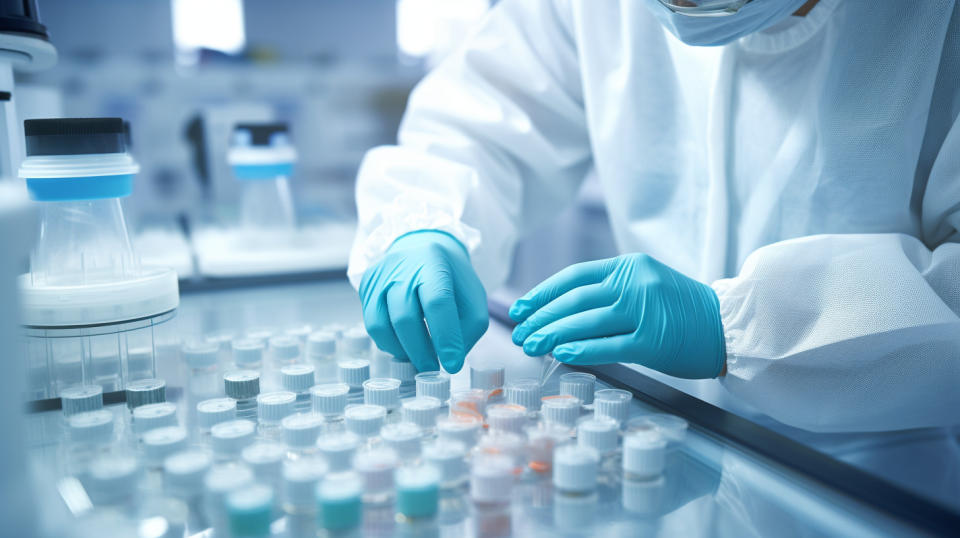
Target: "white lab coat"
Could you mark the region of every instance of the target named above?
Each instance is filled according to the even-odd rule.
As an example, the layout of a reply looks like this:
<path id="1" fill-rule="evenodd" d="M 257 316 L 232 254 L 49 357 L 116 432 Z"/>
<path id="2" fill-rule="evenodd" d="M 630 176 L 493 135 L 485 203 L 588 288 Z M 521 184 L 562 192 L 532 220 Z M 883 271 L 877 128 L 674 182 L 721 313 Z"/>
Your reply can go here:
<path id="1" fill-rule="evenodd" d="M 817 431 L 875 431 L 957 423 L 960 406 L 960 34 L 960 15 L 952 0 L 878 2 L 871 0 L 823 0 L 804 18 L 795 17 L 721 48 L 684 46 L 658 24 L 642 0 L 502 0 L 464 47 L 446 60 L 413 91 L 397 145 L 375 148 L 366 155 L 357 182 L 359 226 L 348 273 L 354 285 L 398 235 L 426 227 L 448 231 L 469 247 L 475 268 L 489 290 L 505 280 L 513 245 L 524 230 L 546 222 L 574 198 L 585 175 L 593 170 L 603 186 L 616 240 L 622 252 L 646 252 L 687 275 L 712 284 L 720 299 L 729 367 L 722 383 L 733 395 L 787 424 Z"/>

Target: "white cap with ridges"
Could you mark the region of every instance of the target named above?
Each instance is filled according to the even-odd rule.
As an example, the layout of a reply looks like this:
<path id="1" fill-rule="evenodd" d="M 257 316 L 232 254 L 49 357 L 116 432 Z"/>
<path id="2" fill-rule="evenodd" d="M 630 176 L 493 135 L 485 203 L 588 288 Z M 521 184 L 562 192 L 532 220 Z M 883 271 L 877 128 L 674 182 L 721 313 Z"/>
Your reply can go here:
<path id="1" fill-rule="evenodd" d="M 529 411 L 535 411 L 540 409 L 541 405 L 541 385 L 537 379 L 529 378 L 520 379 L 507 383 L 504 388 L 504 395 L 507 402 L 511 404 L 523 406 Z"/>
<path id="2" fill-rule="evenodd" d="M 363 383 L 369 379 L 370 373 L 370 364 L 368 360 L 364 359 L 352 359 L 343 361 L 338 364 L 338 379 L 342 382 L 348 385 L 354 390 L 362 389 Z"/>
<path id="3" fill-rule="evenodd" d="M 414 383 L 417 373 L 417 369 L 410 360 L 404 359 L 399 359 L 395 357 L 391 357 L 389 364 L 389 371 L 392 378 L 398 379 L 404 384 Z"/>
<path id="4" fill-rule="evenodd" d="M 374 378 L 363 382 L 364 400 L 364 404 L 381 406 L 389 410 L 399 408 L 399 389 L 401 384 L 400 380 L 391 378 Z"/>
<path id="5" fill-rule="evenodd" d="M 586 447 L 594 450 L 601 456 L 614 452 L 617 448 L 619 432 L 619 426 L 617 422 L 607 417 L 597 416 L 582 421 L 577 425 L 578 435 L 578 445 Z"/>
<path id="6" fill-rule="evenodd" d="M 60 394 L 61 405 L 64 416 L 69 417 L 75 414 L 85 412 L 95 411 L 103 408 L 103 388 L 99 385 L 83 385 L 63 389 Z"/>
<path id="7" fill-rule="evenodd" d="M 204 477 L 211 467 L 213 462 L 210 454 L 206 451 L 197 449 L 178 452 L 167 457 L 164 461 L 164 486 L 168 493 L 181 498 L 189 498 L 201 493 L 203 489 L 203 483 Z"/>
<path id="8" fill-rule="evenodd" d="M 542 399 L 541 410 L 544 420 L 547 422 L 558 424 L 572 429 L 580 415 L 581 407 L 581 403 L 579 399 L 569 395 L 548 396 Z"/>
<path id="9" fill-rule="evenodd" d="M 365 439 L 371 437 L 377 436 L 384 423 L 386 415 L 386 409 L 381 406 L 364 404 L 348 407 L 345 411 L 344 416 L 346 429 L 351 432 Z"/>
<path id="10" fill-rule="evenodd" d="M 176 409 L 176 405 L 168 402 L 163 402 L 159 403 L 143 405 L 133 409 L 133 421 L 134 431 L 141 435 L 146 432 L 156 428 L 171 426 L 177 425 Z"/>
<path id="11" fill-rule="evenodd" d="M 220 345 L 215 341 L 197 341 L 185 343 L 181 349 L 182 356 L 187 365 L 195 369 L 204 369 L 217 365 Z"/>
<path id="12" fill-rule="evenodd" d="M 423 459 L 437 468 L 441 474 L 441 484 L 446 487 L 459 485 L 466 479 L 468 470 L 466 460 L 467 449 L 462 442 L 439 439 L 434 442 L 424 446 L 422 450 Z"/>
<path id="13" fill-rule="evenodd" d="M 261 423 L 278 423 L 285 417 L 294 413 L 296 400 L 296 394 L 288 391 L 276 391 L 274 392 L 264 393 L 257 396 L 258 409 L 258 413 Z"/>
<path id="14" fill-rule="evenodd" d="M 208 430 L 219 423 L 236 419 L 236 401 L 230 398 L 215 398 L 202 401 L 197 404 L 197 420 L 198 426 L 202 429 Z"/>
<path id="15" fill-rule="evenodd" d="M 415 379 L 417 396 L 427 396 L 436 398 L 442 402 L 446 402 L 450 396 L 450 376 L 444 372 L 438 371 L 430 371 L 416 374 Z"/>
<path id="16" fill-rule="evenodd" d="M 503 388 L 505 377 L 505 369 L 502 367 L 477 367 L 471 366 L 470 371 L 470 388 L 483 390 L 488 392 Z"/>
<path id="17" fill-rule="evenodd" d="M 251 421 L 243 419 L 239 419 L 216 424 L 211 429 L 212 443 L 212 447 L 215 453 L 223 455 L 238 455 L 243 449 L 254 441 L 256 434 L 256 424 Z"/>
<path id="18" fill-rule="evenodd" d="M 281 383 L 284 389 L 296 393 L 305 393 L 315 384 L 315 370 L 313 366 L 305 364 L 294 364 L 285 366 L 280 369 L 281 379 Z"/>
<path id="19" fill-rule="evenodd" d="M 284 441 L 288 446 L 296 448 L 309 448 L 314 446 L 321 432 L 323 423 L 323 419 L 321 415 L 313 413 L 297 413 L 288 416 L 281 420 Z"/>
<path id="20" fill-rule="evenodd" d="M 553 484 L 560 491 L 582 492 L 589 491 L 596 487 L 598 464 L 599 459 L 597 453 L 592 449 L 575 445 L 565 445 L 556 448 L 553 460 Z"/>
<path id="21" fill-rule="evenodd" d="M 271 441 L 258 441 L 242 449 L 241 456 L 243 462 L 249 466 L 258 481 L 270 485 L 275 485 L 279 483 L 283 461 L 285 460 L 287 452 L 286 447 L 279 443 Z"/>
<path id="22" fill-rule="evenodd" d="M 493 431 L 502 431 L 522 434 L 524 428 L 527 424 L 527 412 L 525 408 L 521 406 L 512 404 L 496 404 L 486 408 L 487 421 L 489 428 Z"/>
<path id="23" fill-rule="evenodd" d="M 271 355 L 274 360 L 285 363 L 294 361 L 299 358 L 300 350 L 300 341 L 295 337 L 287 335 L 278 335 L 269 338 L 269 350 Z"/>
<path id="24" fill-rule="evenodd" d="M 154 429 L 147 432 L 143 435 L 143 444 L 144 454 L 148 462 L 157 465 L 162 465 L 165 458 L 186 448 L 187 444 L 187 431 L 183 428 L 173 426 Z"/>
<path id="25" fill-rule="evenodd" d="M 652 429 L 651 431 L 631 433 L 624 437 L 623 448 L 623 470 L 625 474 L 632 475 L 637 478 L 646 479 L 658 476 L 664 470 L 666 442 L 658 431 Z"/>
<path id="26" fill-rule="evenodd" d="M 320 359 L 330 357 L 334 357 L 336 353 L 336 336 L 333 332 L 323 330 L 312 333 L 307 339 L 306 353 L 310 359 Z"/>
<path id="27" fill-rule="evenodd" d="M 599 416 L 605 416 L 615 420 L 622 425 L 629 416 L 630 406 L 632 399 L 632 394 L 628 391 L 617 389 L 606 389 L 595 392 L 594 411 Z"/>
<path id="28" fill-rule="evenodd" d="M 314 411 L 325 416 L 331 416 L 342 415 L 347 405 L 348 397 L 350 386 L 344 383 L 333 383 L 329 384 L 316 385 L 310 389 L 312 403 Z"/>
<path id="29" fill-rule="evenodd" d="M 231 346 L 234 363 L 239 367 L 243 368 L 250 367 L 257 367 L 262 363 L 265 347 L 263 340 L 251 338 L 242 338 L 232 341 Z"/>
<path id="30" fill-rule="evenodd" d="M 402 417 L 404 421 L 411 422 L 423 429 L 431 429 L 435 427 L 442 403 L 436 398 L 425 396 L 416 397 L 404 400 L 401 405 L 402 409 Z"/>
<path id="31" fill-rule="evenodd" d="M 583 405 L 592 405 L 594 400 L 596 377 L 592 374 L 581 372 L 569 372 L 560 376 L 559 381 L 559 393 L 571 395 L 579 399 Z"/>

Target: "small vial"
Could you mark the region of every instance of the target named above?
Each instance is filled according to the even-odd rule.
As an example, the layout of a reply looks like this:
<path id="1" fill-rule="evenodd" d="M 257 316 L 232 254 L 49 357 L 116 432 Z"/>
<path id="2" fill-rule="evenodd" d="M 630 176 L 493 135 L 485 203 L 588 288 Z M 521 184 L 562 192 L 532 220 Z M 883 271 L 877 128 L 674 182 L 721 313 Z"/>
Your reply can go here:
<path id="1" fill-rule="evenodd" d="M 295 364 L 283 367 L 280 371 L 281 375 L 281 384 L 284 390 L 292 392 L 296 394 L 296 399 L 295 408 L 297 412 L 307 412 L 311 410 L 312 406 L 310 394 L 310 389 L 315 383 L 315 371 L 313 365 L 303 364 Z"/>
<path id="2" fill-rule="evenodd" d="M 545 475 L 552 472 L 554 451 L 558 447 L 570 443 L 569 428 L 551 423 L 541 423 L 526 429 L 527 438 L 528 468 L 538 475 Z"/>
<path id="3" fill-rule="evenodd" d="M 211 429 L 216 424 L 237 419 L 237 405 L 236 400 L 229 398 L 215 398 L 199 402 L 196 407 L 197 413 L 197 432 L 199 442 L 205 445 L 210 443 Z"/>
<path id="4" fill-rule="evenodd" d="M 477 367 L 471 366 L 470 371 L 470 388 L 484 391 L 488 399 L 492 403 L 498 403 L 503 400 L 503 389 L 505 377 L 505 369 L 502 367 Z"/>
<path id="5" fill-rule="evenodd" d="M 596 487 L 599 458 L 596 452 L 592 449 L 576 445 L 567 445 L 556 448 L 553 460 L 553 485 L 560 492 L 567 495 L 586 495 L 593 492 Z"/>
<path id="6" fill-rule="evenodd" d="M 218 342 L 212 341 L 201 341 L 197 342 L 189 342 L 183 345 L 181 349 L 181 354 L 184 361 L 190 370 L 190 376 L 205 375 L 215 373 L 217 369 L 220 347 Z"/>
<path id="7" fill-rule="evenodd" d="M 305 350 L 308 361 L 314 366 L 318 383 L 332 383 L 337 381 L 336 336 L 334 333 L 327 331 L 319 331 L 311 334 L 307 339 Z"/>
<path id="8" fill-rule="evenodd" d="M 626 424 L 625 433 L 655 429 L 659 432 L 667 443 L 667 451 L 671 452 L 678 449 L 685 441 L 688 425 L 687 421 L 677 416 L 663 413 L 658 413 L 637 417 L 629 420 Z"/>
<path id="9" fill-rule="evenodd" d="M 399 463 L 398 457 L 392 449 L 384 447 L 366 448 L 358 452 L 353 459 L 353 468 L 360 477 L 363 484 L 363 502 L 372 505 L 385 504 L 392 499 L 394 491 L 394 473 Z"/>
<path id="10" fill-rule="evenodd" d="M 213 466 L 204 477 L 204 511 L 215 536 L 230 536 L 230 522 L 226 505 L 227 497 L 231 492 L 237 491 L 253 483 L 254 477 L 250 469 L 244 465 L 236 463 L 227 463 Z"/>
<path id="11" fill-rule="evenodd" d="M 413 423 L 419 427 L 424 438 L 431 438 L 435 436 L 437 419 L 441 410 L 441 402 L 437 398 L 426 396 L 419 396 L 411 399 L 404 400 L 401 405 L 401 413 L 403 421 Z"/>
<path id="12" fill-rule="evenodd" d="M 133 432 L 138 440 L 147 432 L 153 429 L 177 425 L 177 420 L 176 413 L 177 409 L 175 404 L 167 402 L 143 405 L 138 407 L 133 410 Z"/>
<path id="13" fill-rule="evenodd" d="M 231 346 L 233 362 L 238 369 L 259 371 L 263 366 L 263 356 L 266 347 L 263 340 L 251 338 L 240 338 L 232 342 Z"/>
<path id="14" fill-rule="evenodd" d="M 398 522 L 405 527 L 400 534 L 405 534 L 419 535 L 423 533 L 423 527 L 435 525 L 434 519 L 437 513 L 438 507 L 440 472 L 431 465 L 420 465 L 422 466 L 402 467 L 396 471 L 396 507 L 398 515 Z"/>
<path id="15" fill-rule="evenodd" d="M 327 471 L 327 466 L 322 460 L 312 458 L 284 462 L 283 468 L 282 509 L 286 519 L 288 537 L 293 538 L 302 538 L 315 537 L 317 533 L 316 525 L 317 519 L 317 488 Z"/>
<path id="16" fill-rule="evenodd" d="M 175 453 L 186 449 L 188 433 L 185 429 L 175 426 L 151 429 L 143 435 L 143 450 L 147 476 L 147 488 L 154 491 L 160 488 L 164 460 Z"/>
<path id="17" fill-rule="evenodd" d="M 250 484 L 227 494 L 226 501 L 226 511 L 228 515 L 230 536 L 234 538 L 269 538 L 271 534 L 271 525 L 274 506 L 274 494 L 270 487 L 258 484 Z"/>
<path id="18" fill-rule="evenodd" d="M 450 396 L 450 376 L 444 372 L 438 371 L 420 372 L 415 376 L 416 392 L 416 396 L 427 396 L 436 398 L 440 401 L 442 406 L 447 407 Z"/>
<path id="19" fill-rule="evenodd" d="M 504 389 L 505 399 L 508 404 L 518 405 L 524 407 L 527 411 L 527 415 L 533 420 L 539 419 L 539 411 L 541 407 L 541 387 L 539 380 L 531 378 L 522 378 L 506 384 Z"/>
<path id="20" fill-rule="evenodd" d="M 296 363 L 300 357 L 300 344 L 297 338 L 286 335 L 279 335 L 269 338 L 269 352 L 274 364 L 280 367 L 287 365 Z"/>
<path id="21" fill-rule="evenodd" d="M 482 422 L 474 416 L 470 415 L 464 416 L 451 416 L 438 419 L 437 424 L 437 429 L 438 439 L 443 440 L 449 440 L 461 442 L 470 450 L 477 443 L 482 427 Z"/>
<path id="22" fill-rule="evenodd" d="M 588 411 L 592 411 L 595 391 L 596 377 L 592 374 L 581 372 L 570 372 L 561 375 L 559 379 L 559 393 L 563 395 L 572 395 L 580 400 L 584 410 Z"/>
<path id="23" fill-rule="evenodd" d="M 60 394 L 61 405 L 64 418 L 68 420 L 72 416 L 79 413 L 94 411 L 99 410 L 103 408 L 103 388 L 99 385 L 82 385 L 63 389 Z"/>
<path id="24" fill-rule="evenodd" d="M 295 413 L 282 419 L 281 424 L 283 439 L 292 458 L 302 458 L 316 453 L 316 442 L 320 435 L 323 425 L 323 416 L 313 413 Z"/>
<path id="25" fill-rule="evenodd" d="M 260 393 L 260 374 L 252 370 L 241 370 L 224 374 L 224 388 L 226 396 L 236 401 L 237 418 L 256 421 L 258 408 L 257 398 Z"/>
<path id="26" fill-rule="evenodd" d="M 368 443 L 374 443 L 379 435 L 380 429 L 384 425 L 386 416 L 386 409 L 382 406 L 362 404 L 348 407 L 345 411 L 345 422 L 346 430 L 355 434 Z"/>
<path id="27" fill-rule="evenodd" d="M 502 455 L 510 458 L 512 465 L 512 473 L 519 476 L 527 466 L 527 445 L 524 436 L 508 432 L 496 431 L 491 431 L 482 436 L 471 452 L 474 458 L 483 455 Z"/>
<path id="28" fill-rule="evenodd" d="M 666 442 L 657 430 L 642 432 L 637 432 L 626 435 L 623 442 L 623 472 L 624 480 L 649 480 L 657 478 L 662 474 L 665 463 Z"/>
<path id="29" fill-rule="evenodd" d="M 369 372 L 370 368 L 369 361 L 365 359 L 352 359 L 343 361 L 338 364 L 338 379 L 350 387 L 350 392 L 348 398 L 351 402 L 362 400 L 363 390 L 363 383 L 370 378 Z"/>
<path id="30" fill-rule="evenodd" d="M 620 467 L 620 454 L 618 449 L 619 435 L 619 426 L 617 422 L 607 417 L 596 416 L 579 422 L 577 428 L 578 433 L 577 438 L 578 445 L 595 451 L 600 459 L 600 474 L 605 482 L 612 481 Z"/>
<path id="31" fill-rule="evenodd" d="M 325 478 L 317 490 L 318 526 L 325 530 L 330 537 L 346 536 L 359 527 L 362 520 L 362 482 L 356 477 L 351 474 Z"/>
<path id="32" fill-rule="evenodd" d="M 243 419 L 238 419 L 231 421 L 223 422 L 213 426 L 211 430 L 211 442 L 215 457 L 219 461 L 236 460 L 240 455 L 242 450 L 254 442 L 256 435 L 256 423 Z"/>
<path id="33" fill-rule="evenodd" d="M 249 468 L 252 472 L 256 481 L 278 490 L 282 480 L 282 467 L 288 450 L 282 444 L 272 441 L 257 441 L 242 449 L 241 454 L 241 459 Z"/>
<path id="34" fill-rule="evenodd" d="M 99 457 L 109 453 L 111 445 L 114 440 L 114 433 L 115 427 L 113 414 L 108 410 L 101 409 L 99 410 L 73 414 L 68 421 L 69 442 L 66 458 L 66 474 L 77 477 L 84 475 L 93 461 Z"/>
<path id="35" fill-rule="evenodd" d="M 165 493 L 184 502 L 188 508 L 187 527 L 187 536 L 193 536 L 209 527 L 203 507 L 204 477 L 213 464 L 212 456 L 204 450 L 185 450 L 172 455 L 166 458 L 163 465 Z"/>
<path id="36" fill-rule="evenodd" d="M 164 380 L 160 379 L 143 379 L 128 384 L 125 391 L 126 400 L 128 409 L 132 410 L 140 406 L 149 404 L 166 402 L 165 392 L 166 384 Z"/>
<path id="37" fill-rule="evenodd" d="M 528 423 L 528 419 L 526 409 L 522 406 L 510 404 L 495 404 L 487 407 L 487 421 L 490 431 L 500 431 L 518 434 L 523 434 L 524 429 Z"/>
<path id="38" fill-rule="evenodd" d="M 401 397 L 409 397 L 415 395 L 415 390 L 416 376 L 418 373 L 416 368 L 410 360 L 394 357 L 388 355 L 389 377 L 397 379 L 401 381 Z"/>
<path id="39" fill-rule="evenodd" d="M 135 457 L 127 455 L 109 455 L 98 458 L 92 462 L 86 475 L 81 481 L 90 500 L 97 509 L 111 509 L 128 516 L 135 516 L 137 497 L 136 492 L 140 485 L 142 474 L 142 468 Z"/>
<path id="40" fill-rule="evenodd" d="M 260 394 L 257 398 L 259 423 L 259 433 L 263 438 L 276 440 L 280 438 L 282 433 L 281 422 L 284 418 L 294 413 L 296 400 L 296 394 L 288 391 L 278 391 Z"/>
<path id="41" fill-rule="evenodd" d="M 352 459 L 359 448 L 361 444 L 361 439 L 355 434 L 348 432 L 321 437 L 316 444 L 318 453 L 327 463 L 329 473 L 342 473 L 349 472 L 352 468 Z"/>
<path id="42" fill-rule="evenodd" d="M 467 450 L 464 444 L 458 441 L 442 440 L 437 440 L 424 446 L 422 450 L 422 456 L 424 461 L 438 469 L 440 473 L 440 489 L 454 489 L 459 488 L 467 482 L 468 476 L 468 469 L 466 461 Z"/>
<path id="43" fill-rule="evenodd" d="M 471 466 L 470 495 L 475 504 L 484 507 L 509 507 L 514 480 L 513 463 L 508 456 L 483 453 L 475 456 L 472 460 Z"/>
<path id="44" fill-rule="evenodd" d="M 341 342 L 341 360 L 358 359 L 369 360 L 372 346 L 372 341 L 366 332 L 363 327 L 356 326 L 349 329 L 344 332 Z"/>
<path id="45" fill-rule="evenodd" d="M 470 389 L 466 390 L 460 390 L 452 392 L 449 405 L 450 411 L 450 416 L 468 417 L 480 420 L 482 422 L 484 419 L 485 408 L 487 403 L 487 392 L 480 389 Z"/>
<path id="46" fill-rule="evenodd" d="M 333 433 L 342 430 L 343 415 L 347 405 L 350 386 L 344 383 L 333 383 L 311 386 L 310 393 L 314 412 L 320 414 L 324 417 L 326 433 Z"/>
<path id="47" fill-rule="evenodd" d="M 387 424 L 382 427 L 380 433 L 380 437 L 386 446 L 392 449 L 403 463 L 412 463 L 419 459 L 421 452 L 421 440 L 422 436 L 421 429 L 415 424 L 408 422 L 399 422 L 391 424 Z"/>
<path id="48" fill-rule="evenodd" d="M 376 405 L 386 408 L 389 422 L 396 411 L 400 406 L 400 396 L 399 391 L 401 382 L 397 379 L 387 378 L 373 378 L 363 382 L 364 404 L 371 405 Z"/>
<path id="49" fill-rule="evenodd" d="M 559 395 L 543 397 L 541 401 L 541 413 L 544 421 L 560 425 L 571 430 L 575 428 L 577 419 L 580 417 L 581 407 L 581 403 L 579 399 L 569 395 Z"/>
<path id="50" fill-rule="evenodd" d="M 631 393 L 627 391 L 618 389 L 603 389 L 595 392 L 594 405 L 594 411 L 597 416 L 605 416 L 617 421 L 619 425 L 624 425 L 629 416 L 630 406 L 633 397 Z"/>

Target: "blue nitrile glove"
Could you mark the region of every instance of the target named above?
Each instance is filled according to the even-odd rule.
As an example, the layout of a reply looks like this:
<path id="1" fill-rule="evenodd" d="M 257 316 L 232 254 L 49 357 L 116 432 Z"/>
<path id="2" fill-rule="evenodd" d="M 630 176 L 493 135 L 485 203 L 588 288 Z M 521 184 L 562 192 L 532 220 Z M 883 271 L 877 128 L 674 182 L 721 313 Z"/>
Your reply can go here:
<path id="1" fill-rule="evenodd" d="M 455 373 L 461 369 L 466 354 L 486 331 L 489 321 L 485 291 L 470 262 L 467 250 L 460 242 L 447 233 L 431 230 L 408 233 L 394 241 L 381 261 L 365 272 L 359 288 L 365 326 L 379 348 L 397 357 L 409 358 L 419 371 L 439 370 L 438 358 L 448 372 Z"/>
<path id="2" fill-rule="evenodd" d="M 710 287 L 687 277 L 646 255 L 632 254 L 572 265 L 551 276 L 514 303 L 508 313 L 519 325 L 513 330 L 513 343 L 523 346 L 525 354 L 537 356 L 552 352 L 555 358 L 564 363 L 585 365 L 619 362 L 632 362 L 681 378 L 711 378 L 720 375 L 726 360 L 725 346 L 717 296 Z"/>

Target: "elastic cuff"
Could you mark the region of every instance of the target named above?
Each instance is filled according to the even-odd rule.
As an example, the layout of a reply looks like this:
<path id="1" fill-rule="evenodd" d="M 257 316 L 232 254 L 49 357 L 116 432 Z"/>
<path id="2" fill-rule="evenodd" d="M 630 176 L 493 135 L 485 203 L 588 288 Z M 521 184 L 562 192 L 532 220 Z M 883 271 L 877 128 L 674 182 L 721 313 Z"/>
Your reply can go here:
<path id="1" fill-rule="evenodd" d="M 730 279 L 723 279 L 715 282 L 711 287 L 715 293 L 719 310 L 721 334 L 721 341 L 723 348 L 724 360 L 722 369 L 728 373 L 736 365 L 737 359 L 736 351 L 737 343 L 743 332 L 737 325 L 738 315 L 743 298 L 730 294 Z"/>

